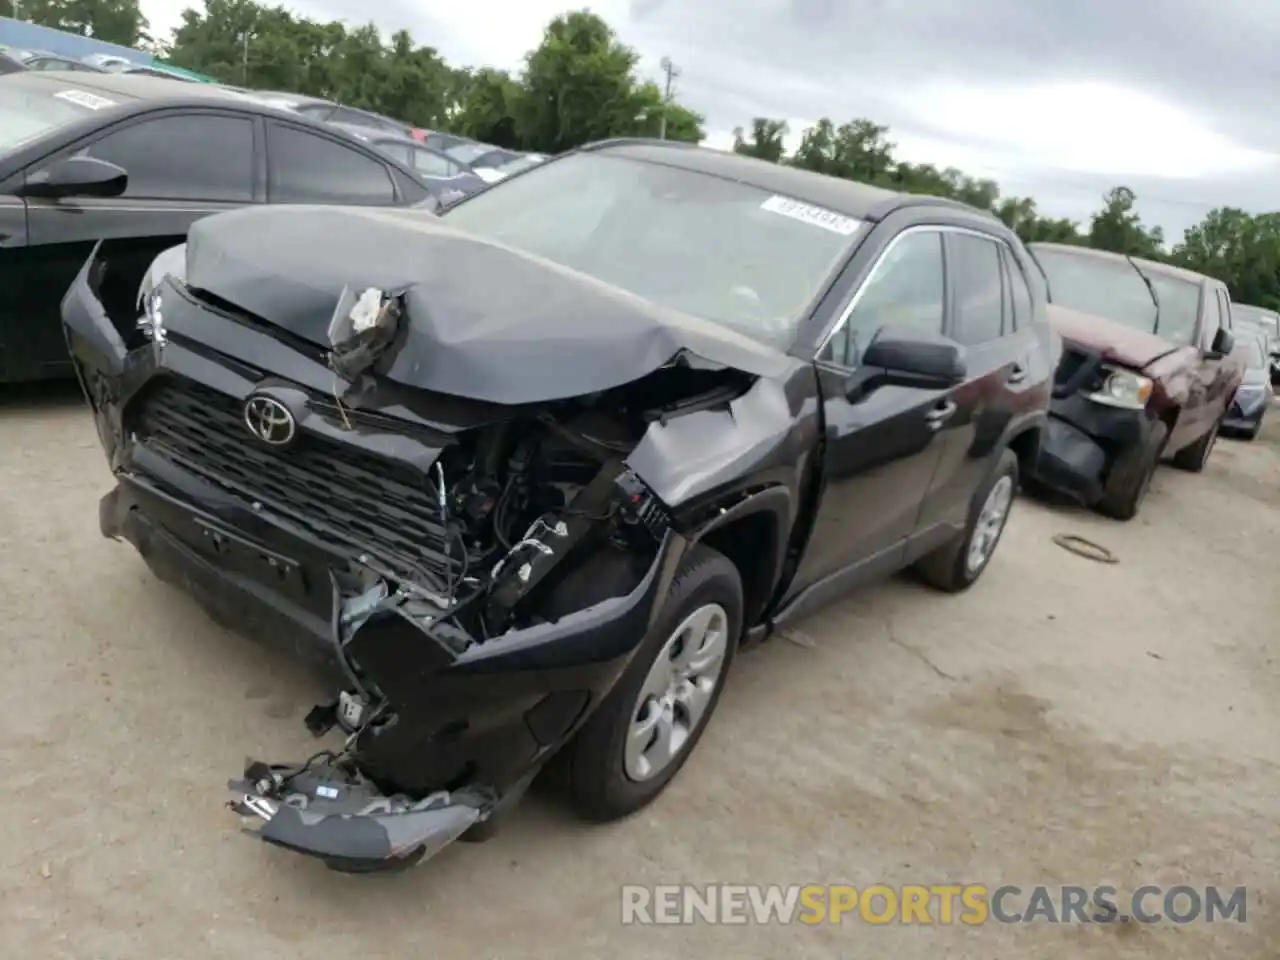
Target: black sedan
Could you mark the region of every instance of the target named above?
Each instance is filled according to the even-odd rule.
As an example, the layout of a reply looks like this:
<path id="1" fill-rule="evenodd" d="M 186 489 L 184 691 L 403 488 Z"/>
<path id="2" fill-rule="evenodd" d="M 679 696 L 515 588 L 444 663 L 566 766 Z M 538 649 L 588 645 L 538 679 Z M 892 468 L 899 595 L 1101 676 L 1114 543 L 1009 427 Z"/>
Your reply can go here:
<path id="1" fill-rule="evenodd" d="M 28 71 L 11 75 L 0 86 L 0 383 L 72 376 L 58 319 L 60 301 L 97 239 L 118 252 L 113 273 L 103 281 L 104 296 L 118 308 L 132 305 L 144 271 L 159 252 L 182 242 L 191 223 L 207 214 L 258 203 L 304 203 L 406 206 L 430 200 L 431 194 L 417 174 L 397 159 L 319 123 L 213 85 L 117 74 Z"/>

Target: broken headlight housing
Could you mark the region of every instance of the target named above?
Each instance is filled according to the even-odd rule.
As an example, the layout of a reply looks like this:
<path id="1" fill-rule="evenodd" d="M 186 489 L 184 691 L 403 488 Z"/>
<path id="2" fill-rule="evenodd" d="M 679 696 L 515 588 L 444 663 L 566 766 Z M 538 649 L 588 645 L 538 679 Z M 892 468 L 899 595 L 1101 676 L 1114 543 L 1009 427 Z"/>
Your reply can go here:
<path id="1" fill-rule="evenodd" d="M 1118 408 L 1144 410 L 1153 390 L 1153 380 L 1128 370 L 1104 365 L 1102 369 L 1103 378 L 1099 386 L 1086 394 L 1086 398 L 1093 402 Z"/>

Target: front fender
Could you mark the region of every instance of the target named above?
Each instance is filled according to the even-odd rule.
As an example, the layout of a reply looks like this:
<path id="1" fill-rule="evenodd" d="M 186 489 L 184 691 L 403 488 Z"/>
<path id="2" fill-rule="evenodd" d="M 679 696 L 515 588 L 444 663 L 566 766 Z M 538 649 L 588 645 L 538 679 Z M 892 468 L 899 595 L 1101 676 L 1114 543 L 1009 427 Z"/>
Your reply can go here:
<path id="1" fill-rule="evenodd" d="M 783 378 L 758 378 L 744 394 L 721 406 L 696 411 L 652 423 L 626 463 L 675 516 L 700 514 L 699 508 L 711 503 L 725 503 L 735 494 L 781 484 L 796 499 L 801 471 L 820 439 L 819 409 L 816 376 L 811 365 L 796 363 Z"/>

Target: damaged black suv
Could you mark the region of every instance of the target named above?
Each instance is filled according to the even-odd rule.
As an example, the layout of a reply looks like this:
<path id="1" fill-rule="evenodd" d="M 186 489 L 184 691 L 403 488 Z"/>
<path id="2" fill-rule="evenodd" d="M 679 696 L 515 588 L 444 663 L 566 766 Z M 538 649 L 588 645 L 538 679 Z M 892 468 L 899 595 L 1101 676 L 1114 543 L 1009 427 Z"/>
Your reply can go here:
<path id="1" fill-rule="evenodd" d="M 1024 246 L 995 218 L 954 202 L 894 193 L 699 147 L 613 140 L 546 161 L 436 216 L 419 211 L 309 207 L 254 208 L 205 218 L 143 285 L 141 316 L 108 316 L 96 292 L 110 261 L 91 255 L 62 305 L 68 344 L 118 485 L 100 503 L 102 533 L 131 542 L 158 576 L 181 585 L 242 631 L 283 641 L 332 672 L 339 695 L 307 717 L 317 736 L 339 727 L 345 743 L 296 767 L 254 762 L 234 784 L 234 809 L 257 821 L 261 838 L 354 872 L 405 866 L 461 836 L 481 838 L 555 754 L 576 806 L 590 819 L 623 817 L 655 798 L 689 755 L 715 707 L 736 652 L 870 579 L 911 566 L 938 588 L 961 591 L 980 577 L 1000 538 L 1023 465 L 1035 458 L 1059 347 L 1048 329 Z"/>

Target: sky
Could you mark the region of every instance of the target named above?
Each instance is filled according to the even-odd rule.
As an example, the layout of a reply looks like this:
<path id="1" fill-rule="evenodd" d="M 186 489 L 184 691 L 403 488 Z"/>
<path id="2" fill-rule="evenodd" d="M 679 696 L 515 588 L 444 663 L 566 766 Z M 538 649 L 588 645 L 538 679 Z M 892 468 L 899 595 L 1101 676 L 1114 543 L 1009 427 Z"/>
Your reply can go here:
<path id="1" fill-rule="evenodd" d="M 788 120 L 793 147 L 805 127 L 825 115 L 838 122 L 863 117 L 887 125 L 899 159 L 950 166 L 998 180 L 1005 195 L 1033 196 L 1042 213 L 1086 222 L 1110 187 L 1123 184 L 1135 191 L 1145 223 L 1161 226 L 1171 243 L 1215 206 L 1236 206 L 1255 212 L 1280 208 L 1280 113 L 1273 104 L 1280 85 L 1280 4 L 1272 0 L 966 0 L 603 0 L 590 4 L 641 57 L 641 72 L 658 80 L 664 55 L 677 64 L 676 97 L 705 117 L 711 147 L 731 145 L 733 129 L 761 116 Z M 292 0 L 284 5 L 308 18 L 376 24 L 386 33 L 403 28 L 456 64 L 516 69 L 554 15 L 585 5 L 543 0 L 470 0 L 424 4 L 406 0 Z M 158 35 L 176 25 L 185 0 L 142 0 L 143 10 Z"/>

